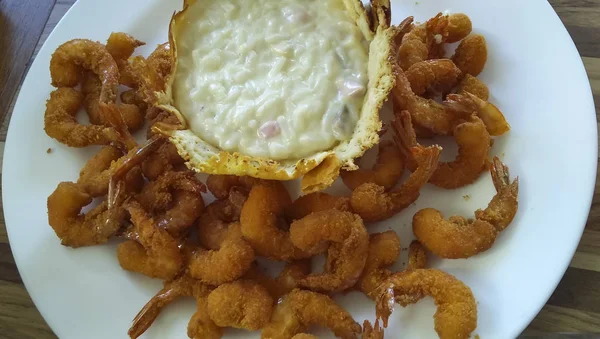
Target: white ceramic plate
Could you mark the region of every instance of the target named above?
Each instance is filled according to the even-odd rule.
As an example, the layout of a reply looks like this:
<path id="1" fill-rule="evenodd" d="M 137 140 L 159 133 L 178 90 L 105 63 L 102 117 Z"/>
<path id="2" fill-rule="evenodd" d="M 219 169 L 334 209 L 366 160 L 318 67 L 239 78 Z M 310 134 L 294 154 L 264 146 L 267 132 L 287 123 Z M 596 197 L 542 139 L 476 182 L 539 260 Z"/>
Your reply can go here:
<path id="1" fill-rule="evenodd" d="M 393 1 L 393 21 L 397 23 L 409 14 L 422 21 L 441 11 L 465 12 L 471 17 L 476 32 L 484 34 L 488 42 L 489 60 L 481 78 L 491 88 L 492 100 L 503 110 L 512 126 L 510 133 L 496 140 L 492 153 L 501 154 L 513 173 L 521 178 L 519 213 L 510 227 L 501 235 L 492 249 L 468 260 L 432 260 L 432 265 L 452 273 L 471 287 L 478 302 L 478 326 L 474 333 L 486 339 L 516 337 L 543 306 L 564 273 L 580 238 L 588 213 L 595 181 L 597 146 L 596 120 L 588 79 L 574 44 L 555 13 L 546 1 L 420 0 L 416 1 Z M 57 46 L 72 38 L 87 38 L 104 41 L 112 31 L 128 32 L 149 44 L 139 51 L 146 56 L 155 45 L 167 40 L 167 25 L 173 11 L 180 7 L 180 1 L 142 0 L 116 1 L 79 0 L 50 35 L 32 66 L 24 83 L 13 114 L 5 150 L 2 183 L 5 215 L 11 246 L 23 280 L 41 313 L 60 338 L 126 338 L 130 322 L 138 311 L 161 288 L 161 282 L 123 271 L 116 260 L 116 242 L 106 245 L 75 250 L 62 246 L 47 222 L 46 199 L 60 181 L 76 181 L 80 167 L 98 148 L 70 149 L 47 137 L 43 130 L 44 103 L 52 90 L 48 69 L 50 56 Z M 410 223 L 412 215 L 422 207 L 435 207 L 447 214 L 471 215 L 475 209 L 486 205 L 494 192 L 488 173 L 471 186 L 452 191 L 441 190 L 428 185 L 415 205 L 388 221 L 372 227 L 376 231 L 392 228 L 399 233 L 405 248 L 412 238 Z M 389 338 L 422 338 L 435 336 L 432 317 L 435 307 L 430 298 L 405 309 L 397 308 L 387 332 Z M 192 300 L 178 302 L 166 308 L 147 334 L 146 338 L 186 338 L 186 325 L 196 306 Z M 337 299 L 360 322 L 374 318 L 374 304 L 358 292 Z M 259 336 L 241 331 L 227 331 L 226 338 Z"/>

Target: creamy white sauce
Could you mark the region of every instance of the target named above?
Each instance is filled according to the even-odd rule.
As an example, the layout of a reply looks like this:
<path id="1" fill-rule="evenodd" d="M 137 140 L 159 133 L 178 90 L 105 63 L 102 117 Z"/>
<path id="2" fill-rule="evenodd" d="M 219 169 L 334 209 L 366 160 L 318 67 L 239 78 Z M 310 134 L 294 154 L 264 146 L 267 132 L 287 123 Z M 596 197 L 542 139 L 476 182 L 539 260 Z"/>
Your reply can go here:
<path id="1" fill-rule="evenodd" d="M 273 159 L 296 159 L 329 149 L 341 140 L 350 139 L 360 114 L 367 84 L 368 45 L 359 29 L 348 16 L 342 0 L 266 0 L 260 1 L 228 0 L 224 1 L 196 1 L 184 19 L 189 22 L 177 36 L 178 62 L 173 89 L 175 105 L 186 118 L 192 131 L 208 142 L 224 150 Z"/>

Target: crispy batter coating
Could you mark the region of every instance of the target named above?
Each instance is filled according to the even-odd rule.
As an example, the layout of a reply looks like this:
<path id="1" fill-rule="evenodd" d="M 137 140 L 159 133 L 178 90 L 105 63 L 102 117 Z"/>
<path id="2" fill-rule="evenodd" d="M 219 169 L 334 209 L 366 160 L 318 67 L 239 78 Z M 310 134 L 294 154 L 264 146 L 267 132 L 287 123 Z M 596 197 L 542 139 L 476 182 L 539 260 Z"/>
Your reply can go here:
<path id="1" fill-rule="evenodd" d="M 123 269 L 143 274 L 148 276 L 167 280 L 171 279 L 177 275 L 182 267 L 183 263 L 183 258 L 179 248 L 178 242 L 165 230 L 159 227 L 155 221 L 144 210 L 140 204 L 134 201 L 130 201 L 126 207 L 130 214 L 132 223 L 138 236 L 137 240 L 129 240 L 118 245 L 117 250 L 117 257 Z"/>
<path id="2" fill-rule="evenodd" d="M 264 327 L 268 323 L 272 313 L 273 301 L 267 290 L 258 283 L 248 280 L 239 280 L 234 282 L 221 285 L 211 292 L 208 297 L 208 312 L 210 317 L 218 327 L 231 327 L 250 330 L 258 330 Z"/>
<path id="3" fill-rule="evenodd" d="M 464 73 L 476 76 L 482 72 L 487 60 L 487 46 L 485 38 L 481 35 L 477 34 L 471 34 L 461 41 L 452 58 L 457 67 Z"/>
<path id="4" fill-rule="evenodd" d="M 68 146 L 81 148 L 91 145 L 107 145 L 114 141 L 118 141 L 118 135 L 114 128 L 95 125 L 82 125 L 76 120 L 76 115 L 83 101 L 83 95 L 78 91 L 74 89 L 66 87 L 55 89 L 51 94 L 46 104 L 46 109 L 44 117 L 44 129 L 47 135 Z"/>
<path id="5" fill-rule="evenodd" d="M 92 197 L 82 189 L 79 185 L 69 182 L 61 182 L 47 200 L 48 216 L 48 221 L 63 245 L 75 248 L 106 243 L 110 237 L 114 235 L 119 229 L 124 218 L 124 214 L 122 210 L 118 209 L 108 210 L 106 201 L 84 214 L 80 211 L 92 202 Z"/>
<path id="6" fill-rule="evenodd" d="M 52 85 L 56 87 L 73 87 L 79 84 L 82 69 L 90 70 L 98 76 L 101 82 L 101 91 L 99 100 L 104 103 L 110 103 L 115 101 L 118 89 L 119 81 L 119 70 L 117 64 L 104 45 L 100 43 L 86 39 L 74 39 L 64 43 L 57 48 L 51 57 L 50 66 Z"/>
<path id="7" fill-rule="evenodd" d="M 460 216 L 453 216 L 446 220 L 439 211 L 431 208 L 424 209 L 417 212 L 413 218 L 413 230 L 416 236 L 430 251 L 443 258 L 467 258 L 491 248 L 497 237 L 512 221 L 518 209 L 518 178 L 511 183 L 508 168 L 495 156 L 490 172 L 497 192 L 485 210 L 476 210 L 475 215 L 475 220 L 469 220 Z"/>
<path id="8" fill-rule="evenodd" d="M 342 211 L 350 211 L 351 209 L 348 197 L 340 196 L 335 196 L 322 192 L 314 192 L 297 198 L 285 211 L 286 217 L 290 222 L 296 220 L 300 219 L 312 213 L 332 209 L 336 209 Z"/>
<path id="9" fill-rule="evenodd" d="M 197 249 L 190 259 L 189 267 L 191 276 L 212 285 L 218 285 L 236 280 L 244 275 L 250 268 L 255 258 L 254 251 L 248 242 L 242 238 L 239 222 L 234 222 L 228 226 L 228 233 L 219 249 L 215 250 L 211 250 Z"/>
<path id="10" fill-rule="evenodd" d="M 257 254 L 263 256 L 277 260 L 283 260 L 287 261 L 300 259 L 310 257 L 310 255 L 294 246 L 291 240 L 288 232 L 278 227 L 278 219 L 282 218 L 286 209 L 291 203 L 291 198 L 283 185 L 279 182 L 273 182 L 268 184 L 261 184 L 253 186 L 248 198 L 242 210 L 240 219 L 242 234 L 252 246 Z"/>
<path id="11" fill-rule="evenodd" d="M 296 289 L 285 295 L 275 308 L 270 321 L 264 328 L 261 333 L 261 339 L 287 339 L 292 337 L 297 334 L 305 332 L 309 326 L 314 325 L 328 328 L 338 337 L 344 339 L 355 339 L 357 335 L 361 333 L 361 327 L 352 317 L 348 312 L 338 305 L 331 298 L 326 295 L 314 292 Z"/>
<path id="12" fill-rule="evenodd" d="M 354 171 L 341 171 L 340 175 L 345 185 L 352 191 L 356 188 L 365 183 L 374 183 L 388 190 L 392 189 L 401 177 L 404 172 L 404 162 L 401 154 L 394 142 L 386 140 L 379 143 L 379 151 L 376 162 L 373 168 L 369 170 L 361 168 Z"/>
<path id="13" fill-rule="evenodd" d="M 337 292 L 342 291 L 354 285 L 363 271 L 367 257 L 369 243 L 368 234 L 361 219 L 358 215 L 333 209 L 325 211 L 316 212 L 292 223 L 290 227 L 290 234 L 293 244 L 299 248 L 311 254 L 321 253 L 324 244 L 329 245 L 328 258 L 329 266 L 325 273 L 318 274 L 311 274 L 299 280 L 299 286 L 312 290 L 327 292 Z"/>
<path id="14" fill-rule="evenodd" d="M 383 320 L 384 327 L 387 327 L 388 319 L 392 312 L 395 304 L 395 295 L 417 295 L 422 294 L 431 296 L 437 306 L 437 310 L 434 316 L 434 323 L 435 329 L 441 339 L 458 338 L 469 338 L 472 331 L 477 327 L 477 305 L 471 289 L 452 275 L 436 269 L 418 269 L 398 273 L 389 278 L 381 289 L 376 304 L 378 318 Z M 399 301 L 403 307 L 408 305 L 403 304 Z"/>

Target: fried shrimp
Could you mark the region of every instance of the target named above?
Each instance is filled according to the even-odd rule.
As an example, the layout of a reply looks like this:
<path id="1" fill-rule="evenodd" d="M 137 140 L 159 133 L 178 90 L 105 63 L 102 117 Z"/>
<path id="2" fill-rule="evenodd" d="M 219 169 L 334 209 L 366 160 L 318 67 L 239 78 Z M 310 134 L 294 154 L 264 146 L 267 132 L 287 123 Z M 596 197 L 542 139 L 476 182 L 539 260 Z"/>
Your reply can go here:
<path id="1" fill-rule="evenodd" d="M 245 194 L 233 190 L 228 199 L 217 200 L 208 205 L 198 220 L 197 224 L 198 232 L 198 240 L 200 245 L 210 250 L 218 250 L 221 246 L 223 242 L 228 235 L 231 223 L 239 221 L 241 210 L 247 198 Z"/>
<path id="2" fill-rule="evenodd" d="M 387 268 L 396 262 L 400 254 L 400 239 L 394 231 L 388 231 L 381 233 L 371 234 L 369 241 L 369 251 L 364 270 L 356 286 L 370 298 L 375 298 L 377 289 L 388 278 L 395 273 Z M 417 241 L 413 241 L 409 246 L 408 261 L 405 270 L 412 270 L 426 267 L 427 261 L 427 254 L 424 247 Z M 422 298 L 422 295 L 404 295 L 396 297 L 404 302 L 413 303 Z"/>
<path id="3" fill-rule="evenodd" d="M 53 87 L 73 87 L 79 84 L 82 69 L 90 70 L 98 76 L 101 82 L 101 89 L 99 98 L 100 102 L 106 103 L 110 103 L 115 101 L 118 89 L 119 81 L 119 70 L 115 61 L 104 45 L 100 43 L 86 39 L 73 39 L 59 46 L 52 55 L 50 63 L 50 70 Z"/>
<path id="4" fill-rule="evenodd" d="M 421 187 L 428 182 L 438 166 L 439 157 L 441 150 L 440 146 L 431 146 L 426 148 L 422 147 L 414 147 L 406 151 L 415 159 L 418 165 L 408 179 L 398 188 L 386 193 L 384 187 L 371 183 L 367 183 L 360 186 L 353 191 L 350 198 L 350 203 L 353 211 L 359 215 L 364 221 L 377 221 L 384 220 L 398 213 L 418 199 Z"/>
<path id="5" fill-rule="evenodd" d="M 150 154 L 142 164 L 142 169 L 144 176 L 150 180 L 156 180 L 158 177 L 166 172 L 171 171 L 185 170 L 185 160 L 179 155 L 175 146 L 172 143 L 168 142 L 160 146 L 154 153 Z"/>
<path id="6" fill-rule="evenodd" d="M 385 268 L 394 264 L 397 260 L 400 254 L 401 248 L 400 243 L 400 239 L 394 231 L 390 230 L 382 233 L 377 233 L 369 235 L 369 245 L 368 254 L 363 272 L 356 286 L 368 296 L 372 298 L 374 297 L 371 293 L 393 273 Z"/>
<path id="7" fill-rule="evenodd" d="M 490 170 L 497 193 L 493 198 L 486 209 L 475 211 L 475 220 L 469 220 L 460 216 L 453 216 L 446 220 L 438 210 L 428 208 L 417 212 L 413 218 L 413 230 L 416 236 L 430 251 L 443 258 L 467 258 L 489 249 L 493 244 L 498 236 L 512 221 L 518 209 L 518 178 L 511 183 L 508 168 L 495 156 Z"/>
<path id="8" fill-rule="evenodd" d="M 118 165 L 122 163 L 129 155 L 124 156 L 121 150 L 113 146 L 105 146 L 87 162 L 80 172 L 79 178 L 77 183 L 85 191 L 93 197 L 99 197 L 107 194 L 109 182 L 110 178 L 116 169 Z M 144 181 L 139 168 L 134 168 L 125 175 L 125 187 L 127 191 L 133 193 L 137 192 L 142 188 Z"/>
<path id="9" fill-rule="evenodd" d="M 61 182 L 47 200 L 48 216 L 48 221 L 63 245 L 76 248 L 80 247 L 106 243 L 110 237 L 116 233 L 120 227 L 125 215 L 121 209 L 108 210 L 106 201 L 84 214 L 80 211 L 92 202 L 92 197 L 88 194 L 77 184 L 70 182 Z"/>
<path id="10" fill-rule="evenodd" d="M 481 35 L 477 34 L 472 34 L 463 39 L 460 43 L 451 59 L 463 73 L 475 76 L 479 75 L 482 71 L 487 61 L 487 47 L 485 38 Z"/>
<path id="11" fill-rule="evenodd" d="M 191 318 L 188 324 L 187 333 L 189 338 L 196 339 L 220 339 L 223 335 L 223 329 L 215 324 L 210 318 L 208 311 L 208 302 L 207 298 L 196 298 L 196 311 Z"/>
<path id="12" fill-rule="evenodd" d="M 109 37 L 106 44 L 106 48 L 110 54 L 111 54 L 117 65 L 120 73 L 120 83 L 129 87 L 135 87 L 136 83 L 135 76 L 132 72 L 128 60 L 132 55 L 136 48 L 143 46 L 145 43 L 136 39 L 131 35 L 121 32 L 113 32 Z"/>
<path id="13" fill-rule="evenodd" d="M 295 289 L 285 296 L 281 300 L 274 309 L 270 322 L 264 327 L 261 333 L 261 339 L 285 339 L 292 338 L 294 335 L 306 332 L 309 326 L 316 325 L 329 328 L 337 337 L 345 339 L 355 339 L 361 332 L 361 327 L 352 317 L 349 313 L 337 304 L 331 298 L 326 295 L 309 291 Z"/>
<path id="14" fill-rule="evenodd" d="M 156 69 L 158 73 L 163 79 L 167 77 L 171 72 L 173 64 L 171 52 L 170 48 L 170 44 L 167 42 L 157 46 L 155 50 L 151 53 L 147 59 L 148 63 L 152 68 Z"/>
<path id="15" fill-rule="evenodd" d="M 100 81 L 96 75 L 90 72 L 85 72 L 82 81 L 82 92 L 84 96 L 83 104 L 88 115 L 89 119 L 92 124 L 110 126 L 110 124 L 104 116 L 104 111 L 100 106 L 100 101 L 101 85 Z M 133 132 L 138 130 L 144 125 L 144 116 L 140 110 L 140 108 L 135 105 L 127 104 L 117 104 L 129 131 Z"/>
<path id="16" fill-rule="evenodd" d="M 452 128 L 455 124 L 456 120 L 464 116 L 465 112 L 447 110 L 444 105 L 432 99 L 424 98 L 415 94 L 412 89 L 406 73 L 396 67 L 396 83 L 392 91 L 392 96 L 395 112 L 399 112 L 405 110 L 409 112 L 415 125 L 422 129 L 424 129 L 438 135 L 448 135 L 452 133 Z M 466 112 L 468 116 L 471 112 Z"/>
<path id="17" fill-rule="evenodd" d="M 201 193 L 207 192 L 205 186 L 195 178 L 195 174 L 189 171 L 181 172 L 168 171 L 163 174 L 155 180 L 146 184 L 138 196 L 137 199 L 145 209 L 153 214 L 155 221 L 159 227 L 165 229 L 172 235 L 177 237 L 183 234 L 196 220 L 201 214 L 204 209 L 204 202 Z"/>
<path id="18" fill-rule="evenodd" d="M 266 184 L 261 184 L 253 186 L 248 198 L 243 207 L 240 218 L 242 234 L 252 246 L 257 254 L 263 256 L 277 260 L 283 260 L 287 261 L 300 259 L 310 257 L 310 255 L 294 246 L 290 238 L 289 232 L 283 230 L 278 227 L 278 220 L 283 217 L 285 211 L 291 203 L 291 198 L 283 185 L 279 182 L 273 182 Z"/>
<path id="19" fill-rule="evenodd" d="M 387 327 L 389 317 L 393 311 L 394 306 L 397 301 L 403 306 L 408 306 L 395 298 L 398 295 L 428 295 L 432 297 L 437 307 L 437 311 L 434 315 L 434 328 L 441 339 L 455 338 L 469 338 L 472 331 L 477 327 L 477 305 L 471 289 L 452 275 L 436 269 L 418 269 L 395 274 L 388 279 L 382 287 L 376 301 L 377 317 L 383 320 L 384 327 Z"/>
<path id="20" fill-rule="evenodd" d="M 396 36 L 395 41 L 400 40 L 397 57 L 400 66 L 403 70 L 407 70 L 416 63 L 429 59 L 438 59 L 443 58 L 445 52 L 443 44 L 457 42 L 465 37 L 471 32 L 472 26 L 470 19 L 465 15 L 461 13 L 457 13 L 449 15 L 443 15 L 439 13 L 424 23 L 419 25 L 411 25 L 413 20 L 403 22 L 400 26 L 409 28 L 412 27 L 406 34 L 404 30 L 398 29 L 397 33 L 404 34 L 400 37 Z"/>
<path id="21" fill-rule="evenodd" d="M 129 64 L 134 75 L 135 73 L 136 84 L 133 88 L 137 88 L 137 95 L 147 104 L 152 106 L 157 102 L 156 93 L 164 90 L 165 86 L 165 80 L 158 72 L 159 70 L 153 67 L 146 59 L 141 56 L 136 56 L 130 59 Z"/>
<path id="22" fill-rule="evenodd" d="M 480 99 L 484 101 L 488 101 L 489 97 L 489 88 L 482 81 L 475 77 L 469 74 L 465 74 L 464 76 L 458 84 L 455 90 L 457 94 L 465 94 L 466 91 L 474 95 Z"/>
<path id="23" fill-rule="evenodd" d="M 427 60 L 416 63 L 409 67 L 406 71 L 406 76 L 411 86 L 412 91 L 416 95 L 422 95 L 426 93 L 444 93 L 448 92 L 458 84 L 461 72 L 450 59 L 437 59 L 433 60 Z"/>
<path id="24" fill-rule="evenodd" d="M 158 146 L 160 146 L 161 139 L 155 139 L 149 141 L 145 146 L 138 146 L 134 143 L 128 146 L 131 148 L 126 155 L 119 157 L 116 147 L 109 146 L 104 147 L 101 151 L 88 161 L 80 173 L 78 184 L 93 196 L 101 196 L 107 194 L 109 190 L 110 183 L 114 176 L 119 173 L 119 180 L 124 179 L 127 190 L 137 192 L 143 183 L 140 168 L 136 165 Z"/>
<path id="25" fill-rule="evenodd" d="M 300 219 L 312 213 L 332 209 L 336 209 L 340 211 L 350 211 L 351 209 L 348 197 L 340 196 L 335 196 L 322 192 L 316 192 L 304 195 L 296 199 L 286 210 L 286 216 L 289 222 Z"/>
<path id="26" fill-rule="evenodd" d="M 228 196 L 231 188 L 234 187 L 243 187 L 249 189 L 256 184 L 268 182 L 265 180 L 259 179 L 247 176 L 225 175 L 213 175 L 208 176 L 206 183 L 209 191 L 218 199 L 222 199 Z"/>
<path id="27" fill-rule="evenodd" d="M 249 330 L 258 330 L 264 327 L 268 323 L 272 313 L 273 305 L 273 301 L 267 290 L 258 283 L 248 280 L 239 280 L 234 282 L 221 285 L 212 291 L 208 296 L 208 312 L 211 319 L 217 326 L 224 327 L 231 327 Z"/>
<path id="28" fill-rule="evenodd" d="M 269 293 L 276 302 L 283 296 L 298 287 L 298 281 L 306 276 L 310 273 L 310 261 L 305 259 L 287 263 L 283 270 L 279 274 L 277 277 L 273 278 L 265 274 L 256 264 L 252 265 L 244 277 L 246 279 L 252 280 L 257 282 L 267 289 Z"/>
<path id="29" fill-rule="evenodd" d="M 444 105 L 454 110 L 458 110 L 476 112 L 478 117 L 482 120 L 485 125 L 488 132 L 491 136 L 499 136 L 509 131 L 510 127 L 503 114 L 496 106 L 489 102 L 482 100 L 477 96 L 463 90 L 462 94 L 449 94 L 446 98 Z"/>
<path id="30" fill-rule="evenodd" d="M 290 237 L 295 246 L 311 254 L 322 253 L 323 243 L 330 243 L 328 254 L 328 268 L 325 273 L 317 274 L 311 274 L 298 281 L 300 286 L 311 290 L 329 292 L 337 292 L 345 290 L 355 284 L 364 268 L 369 244 L 368 233 L 360 217 L 349 212 L 344 212 L 333 209 L 326 211 L 316 212 L 292 223 L 290 227 Z"/>
<path id="31" fill-rule="evenodd" d="M 488 161 L 488 154 L 490 147 L 490 136 L 482 120 L 476 116 L 472 116 L 470 120 L 459 123 L 454 129 L 453 136 L 458 146 L 458 154 L 455 160 L 450 162 L 440 162 L 429 180 L 429 182 L 439 187 L 450 189 L 461 187 L 470 184 L 475 181 L 486 168 Z M 404 111 L 394 121 L 394 128 L 398 131 L 397 135 L 402 142 L 410 147 L 418 147 L 415 134 L 411 122 L 411 116 L 408 112 Z M 415 168 L 416 164 L 410 157 L 406 164 L 410 168 Z"/>
<path id="32" fill-rule="evenodd" d="M 397 59 L 399 65 L 403 70 L 407 70 L 412 65 L 416 63 L 427 59 L 429 54 L 429 46 L 427 38 L 426 25 L 420 25 L 416 26 L 411 23 L 403 26 L 412 28 L 406 33 L 401 29 L 397 30 L 398 33 L 403 34 L 400 40 L 398 36 L 394 37 L 396 41 L 399 40 L 401 41 L 398 46 Z"/>
<path id="33" fill-rule="evenodd" d="M 118 140 L 118 135 L 114 128 L 110 127 L 91 125 L 82 125 L 76 120 L 76 115 L 83 101 L 83 95 L 78 91 L 71 88 L 64 87 L 54 90 L 50 95 L 50 97 L 46 104 L 46 109 L 44 119 L 44 129 L 47 135 L 68 146 L 81 148 L 91 145 L 107 145 L 114 141 Z"/>
<path id="34" fill-rule="evenodd" d="M 379 151 L 375 165 L 372 170 L 360 169 L 353 171 L 341 171 L 340 175 L 345 185 L 352 190 L 365 183 L 374 183 L 385 188 L 387 190 L 393 188 L 401 177 L 404 171 L 404 163 L 400 152 L 395 144 L 391 141 L 386 140 L 379 143 Z"/>
<path id="35" fill-rule="evenodd" d="M 362 339 L 384 339 L 384 329 L 380 327 L 379 322 L 379 320 L 376 320 L 374 325 L 373 325 L 367 320 L 365 320 L 363 324 L 363 330 Z"/>
<path id="36" fill-rule="evenodd" d="M 163 288 L 141 309 L 134 319 L 128 333 L 131 338 L 138 338 L 151 326 L 162 310 L 165 307 L 181 297 L 194 297 L 197 301 L 197 311 L 190 320 L 188 327 L 188 335 L 192 338 L 221 338 L 222 334 L 222 329 L 216 326 L 207 316 L 206 303 L 206 298 L 213 288 L 185 274 L 182 274 L 172 280 L 166 281 Z M 203 334 L 206 336 L 199 336 Z"/>
<path id="37" fill-rule="evenodd" d="M 218 285 L 236 280 L 241 277 L 250 269 L 255 257 L 253 249 L 247 241 L 243 239 L 241 232 L 239 223 L 235 222 L 228 226 L 228 233 L 218 250 L 211 250 L 197 249 L 190 259 L 189 267 L 191 276 L 202 281 L 212 285 Z"/>
<path id="38" fill-rule="evenodd" d="M 117 255 L 119 262 L 123 269 L 143 274 L 150 277 L 163 279 L 167 280 L 172 278 L 181 270 L 183 263 L 183 257 L 179 249 L 177 241 L 165 230 L 161 228 L 147 213 L 140 204 L 134 201 L 130 201 L 126 207 L 131 216 L 131 220 L 134 228 L 137 233 L 137 241 L 133 240 L 129 240 L 118 245 L 117 250 Z"/>
<path id="39" fill-rule="evenodd" d="M 318 339 L 318 337 L 308 334 L 304 333 L 300 333 L 293 336 L 292 339 Z"/>

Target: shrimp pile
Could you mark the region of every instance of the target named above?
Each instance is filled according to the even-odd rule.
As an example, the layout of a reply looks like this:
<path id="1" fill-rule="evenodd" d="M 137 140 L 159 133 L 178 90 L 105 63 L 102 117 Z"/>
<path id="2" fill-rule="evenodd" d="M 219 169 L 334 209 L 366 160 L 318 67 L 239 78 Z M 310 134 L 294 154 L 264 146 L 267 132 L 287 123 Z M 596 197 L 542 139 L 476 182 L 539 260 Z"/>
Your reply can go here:
<path id="1" fill-rule="evenodd" d="M 490 249 L 500 235 L 512 222 L 518 210 L 518 178 L 511 181 L 508 168 L 498 157 L 489 158 L 494 139 L 510 131 L 510 125 L 501 110 L 490 102 L 490 89 L 477 76 L 484 71 L 488 52 L 484 36 L 472 33 L 472 22 L 465 13 L 439 14 L 420 24 L 411 16 L 391 28 L 393 73 L 387 79 L 392 82 L 393 119 L 382 123 L 377 159 L 372 167 L 342 168 L 339 176 L 348 193 L 336 195 L 321 191 L 293 198 L 282 182 L 230 175 L 209 175 L 203 184 L 162 132 L 185 127 L 186 121 L 158 104 L 157 92 L 164 90 L 175 67 L 170 43 L 159 44 L 147 58 L 134 53 L 145 43 L 124 32 L 112 33 L 105 44 L 85 39 L 71 40 L 58 47 L 52 56 L 50 71 L 54 89 L 45 107 L 44 128 L 48 136 L 70 147 L 102 146 L 87 162 L 74 182 L 61 182 L 47 199 L 48 223 L 64 246 L 76 248 L 118 241 L 116 256 L 121 267 L 129 273 L 163 280 L 163 287 L 136 314 L 128 333 L 132 339 L 141 336 L 161 314 L 164 307 L 183 297 L 194 298 L 197 309 L 189 321 L 187 331 L 189 338 L 223 338 L 228 328 L 260 332 L 263 339 L 311 339 L 311 326 L 328 327 L 338 338 L 382 339 L 395 303 L 405 307 L 431 295 L 438 309 L 434 316 L 435 330 L 441 338 L 468 338 L 477 326 L 477 304 L 469 287 L 450 274 L 428 267 L 428 251 L 444 259 L 468 258 Z M 444 189 L 455 189 L 475 183 L 489 169 L 496 193 L 486 208 L 474 211 L 474 220 L 455 215 L 447 219 L 435 207 L 420 209 L 412 218 L 413 237 L 401 240 L 395 230 L 369 234 L 370 225 L 404 212 L 421 197 L 421 189 L 429 183 Z M 375 301 L 376 319 L 365 319 L 362 326 L 332 298 L 353 290 Z M 368 10 L 370 21 L 389 23 L 389 1 L 375 1 Z M 453 138 L 459 151 L 453 161 L 439 161 L 443 151 L 434 138 Z M 265 259 L 282 262 L 282 271 L 273 275 L 263 268 Z M 131 134 L 145 126 L 146 141 L 139 144 Z M 82 106 L 88 114 L 90 125 L 79 123 L 77 113 Z M 313 271 L 314 257 L 325 256 L 324 268 Z M 453 55 L 446 55 L 446 44 L 458 43 Z M 408 251 L 408 261 L 399 265 L 401 251 Z M 422 138 L 430 138 L 428 146 L 422 145 Z M 119 85 L 129 87 L 119 94 Z"/>

